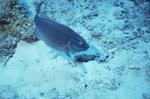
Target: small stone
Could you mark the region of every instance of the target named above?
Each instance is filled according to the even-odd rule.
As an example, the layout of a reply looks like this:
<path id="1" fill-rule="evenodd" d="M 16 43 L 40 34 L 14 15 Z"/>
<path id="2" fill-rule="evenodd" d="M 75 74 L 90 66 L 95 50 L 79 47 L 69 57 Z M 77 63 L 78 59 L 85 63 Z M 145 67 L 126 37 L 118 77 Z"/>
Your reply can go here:
<path id="1" fill-rule="evenodd" d="M 89 87 L 87 86 L 89 85 L 85 85 L 85 88 Z"/>
<path id="2" fill-rule="evenodd" d="M 150 94 L 143 94 L 143 98 L 146 99 L 150 99 Z"/>
<path id="3" fill-rule="evenodd" d="M 129 65 L 128 69 L 135 70 L 142 70 L 140 68 L 133 65 Z"/>
<path id="4" fill-rule="evenodd" d="M 29 23 L 27 23 L 27 26 L 30 27 L 32 25 Z"/>
<path id="5" fill-rule="evenodd" d="M 118 50 L 117 49 L 117 48 L 113 48 L 115 49 L 111 49 L 110 48 L 109 53 L 113 53 Z"/>
<path id="6" fill-rule="evenodd" d="M 126 11 L 122 10 L 118 11 L 114 13 L 114 17 L 117 19 L 123 19 L 127 18 L 127 14 Z"/>
<path id="7" fill-rule="evenodd" d="M 40 93 L 40 96 L 44 96 L 44 93 Z"/>
<path id="8" fill-rule="evenodd" d="M 127 34 L 131 33 L 134 29 L 135 28 L 131 25 L 125 25 L 123 29 L 123 31 L 126 35 Z"/>

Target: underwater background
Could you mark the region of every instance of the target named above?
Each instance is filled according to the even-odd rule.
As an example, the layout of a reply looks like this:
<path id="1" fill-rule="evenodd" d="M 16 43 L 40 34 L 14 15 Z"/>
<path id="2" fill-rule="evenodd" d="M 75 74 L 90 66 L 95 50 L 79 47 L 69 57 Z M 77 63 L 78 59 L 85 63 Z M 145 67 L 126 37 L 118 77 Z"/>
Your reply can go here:
<path id="1" fill-rule="evenodd" d="M 53 57 L 57 51 L 53 50 L 42 41 L 37 39 L 34 34 L 35 28 L 34 19 L 37 7 L 43 0 L 0 0 L 0 99 L 150 99 L 150 0 L 44 0 L 44 3 L 41 8 L 41 14 L 45 14 L 57 22 L 68 26 L 85 39 L 89 45 L 89 49 L 85 51 L 77 53 L 71 53 L 71 59 L 62 53 L 55 60 Z"/>

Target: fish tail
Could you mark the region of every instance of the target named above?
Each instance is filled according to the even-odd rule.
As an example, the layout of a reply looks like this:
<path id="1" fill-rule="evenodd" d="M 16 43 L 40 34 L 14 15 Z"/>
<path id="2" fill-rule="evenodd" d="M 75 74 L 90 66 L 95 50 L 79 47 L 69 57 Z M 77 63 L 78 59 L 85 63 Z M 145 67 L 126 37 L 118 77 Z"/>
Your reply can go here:
<path id="1" fill-rule="evenodd" d="M 37 16 L 40 12 L 41 8 L 41 6 L 44 1 L 43 1 L 38 5 L 37 12 L 36 10 Z"/>

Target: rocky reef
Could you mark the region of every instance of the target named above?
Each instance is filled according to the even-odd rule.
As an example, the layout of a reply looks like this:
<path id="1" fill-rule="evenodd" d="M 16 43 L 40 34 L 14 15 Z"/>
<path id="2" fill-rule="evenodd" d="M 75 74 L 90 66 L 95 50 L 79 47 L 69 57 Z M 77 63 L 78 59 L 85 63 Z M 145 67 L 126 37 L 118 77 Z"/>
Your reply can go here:
<path id="1" fill-rule="evenodd" d="M 0 63 L 6 64 L 6 63 L 13 55 L 15 51 L 16 45 L 17 47 L 17 42 L 21 41 L 19 40 L 25 40 L 23 41 L 29 42 L 29 43 L 34 41 L 37 40 L 34 35 L 33 19 L 28 17 L 28 13 L 26 9 L 22 4 L 20 4 L 18 0 L 4 0 L 0 2 L 0 11 L 1 9 L 0 16 Z"/>

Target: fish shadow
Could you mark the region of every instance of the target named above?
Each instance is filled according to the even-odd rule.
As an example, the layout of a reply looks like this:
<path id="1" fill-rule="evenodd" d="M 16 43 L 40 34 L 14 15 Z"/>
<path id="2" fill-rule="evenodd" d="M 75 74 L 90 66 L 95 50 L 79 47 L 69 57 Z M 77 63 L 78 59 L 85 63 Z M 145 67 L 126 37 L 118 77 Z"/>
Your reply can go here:
<path id="1" fill-rule="evenodd" d="M 94 46 L 93 45 L 89 45 L 89 49 L 85 51 L 80 52 L 73 54 L 71 53 L 70 55 L 72 56 L 70 58 L 65 55 L 66 54 L 63 54 L 59 55 L 65 59 L 69 60 L 71 64 L 76 64 L 71 66 L 73 67 L 77 67 L 84 72 L 87 73 L 87 70 L 84 64 L 85 63 L 89 62 L 90 61 L 94 61 L 102 56 L 102 55 L 99 49 L 98 49 Z"/>

